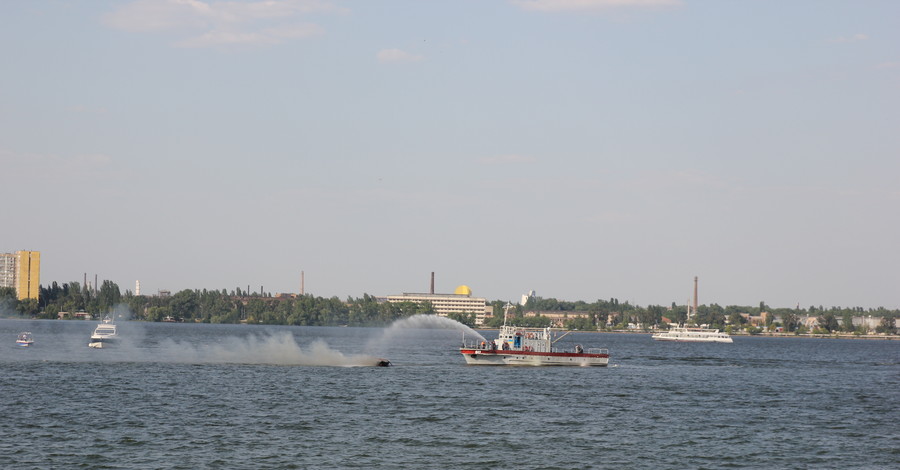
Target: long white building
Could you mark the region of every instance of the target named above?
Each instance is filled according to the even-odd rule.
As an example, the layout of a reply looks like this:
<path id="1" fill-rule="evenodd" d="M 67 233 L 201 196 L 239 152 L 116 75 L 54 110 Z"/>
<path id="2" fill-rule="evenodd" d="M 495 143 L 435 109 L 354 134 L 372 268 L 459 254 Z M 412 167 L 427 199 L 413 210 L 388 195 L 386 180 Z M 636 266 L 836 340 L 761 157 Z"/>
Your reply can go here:
<path id="1" fill-rule="evenodd" d="M 472 313 L 476 314 L 476 325 L 480 325 L 483 321 L 487 306 L 487 299 L 473 296 L 471 290 L 468 286 L 463 285 L 456 288 L 454 294 L 410 293 L 404 293 L 400 295 L 387 296 L 387 300 L 392 303 L 410 302 L 417 303 L 430 302 L 434 310 L 437 315 L 446 317 L 451 313 Z"/>

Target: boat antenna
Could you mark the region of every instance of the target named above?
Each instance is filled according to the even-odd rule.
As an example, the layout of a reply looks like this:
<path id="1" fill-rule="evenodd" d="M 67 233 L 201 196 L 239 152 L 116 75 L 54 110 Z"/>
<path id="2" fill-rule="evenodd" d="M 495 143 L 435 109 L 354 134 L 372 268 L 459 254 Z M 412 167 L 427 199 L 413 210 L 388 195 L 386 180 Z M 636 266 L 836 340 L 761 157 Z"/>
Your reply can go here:
<path id="1" fill-rule="evenodd" d="M 504 308 L 504 317 L 503 326 L 505 327 L 507 323 L 508 312 L 511 307 L 511 305 L 509 301 L 508 301 Z"/>

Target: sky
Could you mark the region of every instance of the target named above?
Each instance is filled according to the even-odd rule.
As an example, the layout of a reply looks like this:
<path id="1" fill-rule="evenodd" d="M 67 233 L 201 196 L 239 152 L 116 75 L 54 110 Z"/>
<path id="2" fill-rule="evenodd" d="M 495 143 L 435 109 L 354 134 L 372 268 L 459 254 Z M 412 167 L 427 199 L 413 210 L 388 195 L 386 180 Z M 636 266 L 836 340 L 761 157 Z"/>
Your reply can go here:
<path id="1" fill-rule="evenodd" d="M 35 0 L 0 4 L 0 194 L 3 225 L 0 252 L 41 251 L 41 284 L 101 279 L 144 294 L 195 288 L 299 293 L 302 271 L 306 294 L 341 298 L 429 291 L 432 271 L 439 294 L 467 284 L 475 296 L 515 301 L 532 289 L 539 297 L 591 301 L 614 298 L 643 306 L 687 303 L 698 276 L 700 304 L 900 308 L 900 1 L 519 0 L 385 1 L 270 0 L 266 1 L 169 0 L 103 1 Z"/>

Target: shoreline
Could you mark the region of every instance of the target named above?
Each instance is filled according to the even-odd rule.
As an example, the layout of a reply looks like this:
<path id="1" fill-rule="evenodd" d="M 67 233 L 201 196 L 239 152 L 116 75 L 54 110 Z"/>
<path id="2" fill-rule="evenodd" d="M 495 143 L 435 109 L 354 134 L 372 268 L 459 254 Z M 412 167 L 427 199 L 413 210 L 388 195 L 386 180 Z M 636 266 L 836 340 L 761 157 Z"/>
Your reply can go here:
<path id="1" fill-rule="evenodd" d="M 900 335 L 883 335 L 879 334 L 861 335 L 856 335 L 851 333 L 831 334 L 804 334 L 782 333 L 767 333 L 754 334 L 744 333 L 731 333 L 730 336 L 735 337 L 768 337 L 789 339 L 798 338 L 827 339 L 849 339 L 872 340 L 900 340 Z M 585 332 L 592 333 L 627 334 L 652 335 L 656 331 L 638 331 L 616 330 L 605 331 L 601 330 L 564 330 L 560 329 L 560 331 Z M 499 331 L 498 329 L 490 328 L 472 328 L 478 331 Z"/>
<path id="2" fill-rule="evenodd" d="M 900 335 L 881 335 L 877 334 L 869 335 L 858 335 L 850 333 L 834 334 L 808 334 L 778 333 L 760 333 L 756 334 L 742 333 L 731 333 L 730 336 L 735 337 L 768 337 L 789 339 L 798 338 L 827 339 L 849 339 L 872 340 L 900 340 Z M 607 333 L 636 334 L 652 334 L 655 332 L 635 332 L 620 330 L 610 331 Z"/>

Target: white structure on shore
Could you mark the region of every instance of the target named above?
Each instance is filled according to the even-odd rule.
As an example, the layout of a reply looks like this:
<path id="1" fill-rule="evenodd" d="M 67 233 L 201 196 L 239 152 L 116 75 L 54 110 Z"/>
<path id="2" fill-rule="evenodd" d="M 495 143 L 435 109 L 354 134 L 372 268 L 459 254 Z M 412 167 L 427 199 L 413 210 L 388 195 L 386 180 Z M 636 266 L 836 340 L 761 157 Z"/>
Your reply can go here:
<path id="1" fill-rule="evenodd" d="M 523 294 L 520 301 L 520 305 L 525 306 L 529 299 L 532 299 L 536 297 L 536 293 L 534 290 L 530 290 L 527 294 Z"/>
<path id="2" fill-rule="evenodd" d="M 400 295 L 387 296 L 387 301 L 393 303 L 399 303 L 406 302 L 419 303 L 430 302 L 434 310 L 435 314 L 445 317 L 452 313 L 464 313 L 469 314 L 474 313 L 476 316 L 476 326 L 483 323 L 488 301 L 485 298 L 473 297 L 471 289 L 468 286 L 462 285 L 457 287 L 453 294 L 419 293 L 404 293 Z"/>

